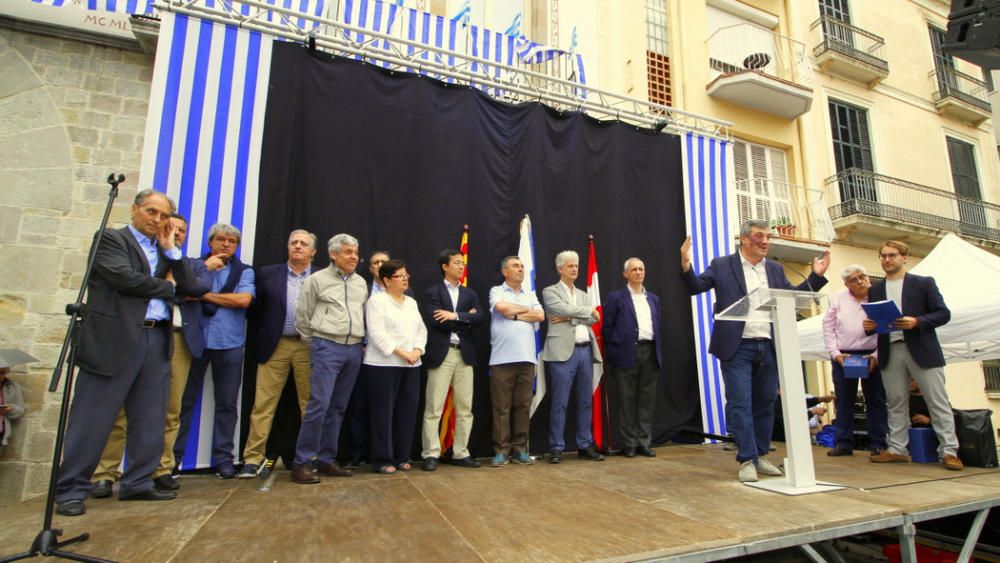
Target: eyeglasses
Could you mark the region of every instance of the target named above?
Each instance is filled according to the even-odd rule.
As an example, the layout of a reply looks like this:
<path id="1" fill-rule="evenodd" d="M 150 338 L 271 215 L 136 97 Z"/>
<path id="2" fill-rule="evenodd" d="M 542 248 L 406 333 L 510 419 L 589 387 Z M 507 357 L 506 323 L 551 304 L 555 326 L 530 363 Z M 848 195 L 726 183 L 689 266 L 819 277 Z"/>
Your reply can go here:
<path id="1" fill-rule="evenodd" d="M 846 283 L 855 284 L 860 283 L 868 279 L 868 277 L 865 273 L 860 275 L 846 280 Z"/>
<path id="2" fill-rule="evenodd" d="M 397 279 L 406 280 L 410 279 L 411 276 L 408 274 L 395 274 L 390 277 L 393 279 Z"/>

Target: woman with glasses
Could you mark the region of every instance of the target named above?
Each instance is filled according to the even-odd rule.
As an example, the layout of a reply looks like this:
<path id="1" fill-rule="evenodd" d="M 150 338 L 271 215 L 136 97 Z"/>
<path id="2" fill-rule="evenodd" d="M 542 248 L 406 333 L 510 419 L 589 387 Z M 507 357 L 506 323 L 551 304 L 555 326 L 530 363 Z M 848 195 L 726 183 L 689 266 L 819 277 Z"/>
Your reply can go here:
<path id="1" fill-rule="evenodd" d="M 409 286 L 409 277 L 403 260 L 388 260 L 379 267 L 378 276 L 386 291 L 371 296 L 366 305 L 367 345 L 364 358 L 370 403 L 371 459 L 373 468 L 377 473 L 388 474 L 412 469 L 409 459 L 418 413 L 421 357 L 426 344 L 427 332 L 415 300 L 404 294 Z"/>
<path id="2" fill-rule="evenodd" d="M 860 379 L 866 405 L 866 422 L 871 456 L 885 450 L 888 427 L 886 396 L 875 352 L 877 345 L 877 334 L 867 335 L 862 325 L 867 316 L 860 304 L 868 302 L 868 294 L 871 284 L 864 267 L 854 264 L 847 267 L 840 273 L 847 289 L 830 296 L 828 310 L 823 321 L 823 329 L 825 344 L 832 360 L 836 415 L 834 423 L 836 446 L 828 452 L 829 456 L 853 456 L 854 440 L 854 405 L 857 393 L 859 378 L 845 374 L 845 362 L 850 364 L 852 359 L 867 363 L 866 377 Z"/>

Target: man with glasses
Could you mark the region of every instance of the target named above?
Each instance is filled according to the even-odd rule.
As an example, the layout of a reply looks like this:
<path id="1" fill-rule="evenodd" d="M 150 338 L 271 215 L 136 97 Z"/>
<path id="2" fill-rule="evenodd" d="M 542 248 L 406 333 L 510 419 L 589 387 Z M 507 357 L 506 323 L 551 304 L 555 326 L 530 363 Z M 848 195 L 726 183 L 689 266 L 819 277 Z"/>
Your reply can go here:
<path id="1" fill-rule="evenodd" d="M 869 459 L 877 463 L 904 463 L 909 461 L 908 448 L 909 431 L 911 423 L 909 409 L 909 383 L 912 376 L 923 392 L 931 417 L 931 422 L 938 439 L 938 455 L 946 469 L 961 470 L 964 466 L 957 456 L 958 444 L 950 402 L 946 391 L 944 370 L 945 360 L 935 329 L 949 322 L 951 315 L 933 278 L 911 274 L 905 271 L 910 248 L 904 242 L 890 240 L 883 243 L 878 254 L 887 279 L 870 287 L 869 298 L 874 301 L 893 299 L 903 316 L 893 322 L 894 331 L 878 335 L 878 362 L 881 367 L 887 400 L 889 433 L 887 450 Z M 870 335 L 874 333 L 877 324 L 870 319 L 864 319 L 863 326 Z"/>
<path id="2" fill-rule="evenodd" d="M 770 476 L 782 476 L 781 470 L 767 459 L 773 428 L 774 411 L 778 387 L 778 370 L 769 317 L 767 311 L 753 311 L 750 321 L 715 321 L 709 350 L 721 363 L 726 395 L 725 415 L 727 427 L 734 437 L 737 447 L 738 477 L 741 482 L 757 481 L 759 473 Z M 829 251 L 812 261 L 812 271 L 806 280 L 797 286 L 792 286 L 779 263 L 765 259 L 770 246 L 771 230 L 768 221 L 748 220 L 741 225 L 739 251 L 731 255 L 715 258 L 704 272 L 696 276 L 691 267 L 692 238 L 688 235 L 681 247 L 681 277 L 692 296 L 715 288 L 715 311 L 721 311 L 756 290 L 771 288 L 817 291 L 828 282 L 824 276 L 829 264 Z"/>
<path id="3" fill-rule="evenodd" d="M 834 422 L 836 445 L 827 455 L 836 457 L 853 455 L 854 441 L 854 405 L 857 393 L 859 378 L 845 375 L 845 363 L 852 356 L 866 358 L 868 374 L 860 380 L 866 403 L 866 424 L 871 455 L 880 454 L 886 447 L 886 435 L 888 430 L 886 397 L 875 351 L 877 344 L 876 335 L 867 335 L 862 325 L 866 315 L 861 305 L 868 302 L 869 289 L 871 285 L 864 266 L 854 264 L 847 267 L 840 273 L 847 289 L 830 296 L 828 309 L 823 320 L 824 341 L 832 361 L 835 396 L 836 418 Z"/>

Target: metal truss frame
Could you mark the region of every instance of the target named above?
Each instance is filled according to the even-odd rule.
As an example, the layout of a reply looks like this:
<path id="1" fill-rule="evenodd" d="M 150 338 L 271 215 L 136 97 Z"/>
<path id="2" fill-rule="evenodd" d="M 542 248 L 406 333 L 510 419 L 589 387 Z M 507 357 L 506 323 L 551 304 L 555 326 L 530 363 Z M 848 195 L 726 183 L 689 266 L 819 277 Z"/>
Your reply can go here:
<path id="1" fill-rule="evenodd" d="M 456 84 L 482 88 L 489 96 L 511 103 L 537 101 L 560 111 L 582 113 L 599 120 L 616 120 L 673 134 L 694 133 L 724 140 L 731 139 L 731 123 L 725 121 L 622 95 L 542 73 L 425 44 L 277 6 L 258 0 L 238 0 L 235 7 L 227 0 L 222 0 L 223 7 L 207 7 L 202 0 L 160 0 L 155 4 L 158 9 L 265 33 L 289 40 L 304 43 L 335 55 L 358 58 L 391 71 L 414 72 Z M 238 9 L 241 4 L 253 8 L 248 15 L 242 15 Z M 268 21 L 265 17 L 269 11 L 277 15 L 276 21 Z M 305 27 L 298 25 L 299 19 L 308 23 Z"/>

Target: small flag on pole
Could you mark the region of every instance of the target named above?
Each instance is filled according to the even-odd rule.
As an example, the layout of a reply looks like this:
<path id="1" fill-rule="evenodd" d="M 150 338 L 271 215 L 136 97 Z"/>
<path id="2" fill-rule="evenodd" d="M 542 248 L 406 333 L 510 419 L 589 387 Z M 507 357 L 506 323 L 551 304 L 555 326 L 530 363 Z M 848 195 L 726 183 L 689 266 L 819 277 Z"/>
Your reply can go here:
<path id="1" fill-rule="evenodd" d="M 519 234 L 520 238 L 518 250 L 518 256 L 524 266 L 526 289 L 534 293 L 536 289 L 535 267 L 532 228 L 529 215 L 525 215 L 519 226 Z M 535 323 L 535 340 L 536 362 L 534 394 L 530 409 L 530 417 L 534 414 L 538 406 L 546 394 L 546 388 L 543 363 L 540 356 L 542 350 L 541 331 L 540 323 Z"/>
<path id="2" fill-rule="evenodd" d="M 465 0 L 461 8 L 451 19 L 452 22 L 460 22 L 464 28 L 468 26 L 470 21 L 472 8 L 471 7 L 471 0 Z"/>
<path id="3" fill-rule="evenodd" d="M 522 35 L 521 29 L 522 21 L 522 13 L 516 14 L 508 28 L 504 31 L 504 35 L 512 37 L 517 37 Z"/>
<path id="4" fill-rule="evenodd" d="M 603 404 L 603 390 L 602 378 L 604 370 L 603 363 L 593 365 L 592 396 L 592 434 L 597 449 L 605 450 L 605 430 Z M 598 311 L 599 320 L 591 327 L 594 332 L 599 349 L 603 358 L 604 352 L 604 347 L 602 331 L 603 317 L 595 252 L 595 246 L 593 236 L 589 235 L 589 251 L 587 281 L 587 291 L 590 302 Z"/>

